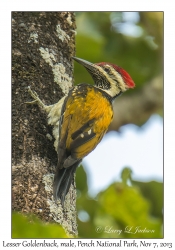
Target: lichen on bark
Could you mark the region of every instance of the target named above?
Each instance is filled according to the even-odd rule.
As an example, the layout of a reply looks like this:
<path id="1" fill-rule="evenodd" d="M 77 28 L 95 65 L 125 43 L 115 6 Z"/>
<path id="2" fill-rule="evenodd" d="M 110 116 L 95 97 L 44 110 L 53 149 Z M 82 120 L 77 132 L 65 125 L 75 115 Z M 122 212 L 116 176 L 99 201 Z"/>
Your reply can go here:
<path id="1" fill-rule="evenodd" d="M 20 212 L 37 214 L 38 217 L 47 222 L 56 222 L 61 224 L 70 235 L 77 235 L 76 212 L 76 191 L 75 184 L 72 185 L 69 193 L 66 199 L 64 209 L 62 208 L 60 203 L 53 200 L 52 193 L 52 183 L 57 161 L 57 154 L 54 148 L 52 137 L 52 126 L 47 125 L 47 115 L 36 105 L 28 105 L 24 103 L 31 100 L 27 87 L 29 86 L 38 93 L 43 102 L 48 105 L 56 103 L 66 94 L 71 86 L 73 77 L 72 59 L 71 58 L 75 53 L 75 18 L 74 13 L 68 12 L 12 12 L 12 209 Z M 42 55 L 41 50 L 45 50 L 50 58 L 52 65 L 49 64 Z M 60 39 L 58 35 L 58 26 L 63 32 L 67 39 Z M 59 76 L 57 71 L 59 69 Z"/>

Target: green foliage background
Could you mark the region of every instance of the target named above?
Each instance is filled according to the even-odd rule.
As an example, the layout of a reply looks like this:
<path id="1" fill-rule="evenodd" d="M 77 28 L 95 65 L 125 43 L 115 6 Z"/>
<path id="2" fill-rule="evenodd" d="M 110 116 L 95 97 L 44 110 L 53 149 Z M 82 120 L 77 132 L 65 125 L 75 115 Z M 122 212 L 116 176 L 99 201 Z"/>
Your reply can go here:
<path id="1" fill-rule="evenodd" d="M 80 237 L 87 238 L 162 238 L 163 234 L 162 227 L 163 216 L 162 218 L 163 196 L 163 183 L 157 182 L 156 181 L 144 182 L 133 181 L 131 176 L 128 176 L 128 170 L 130 173 L 130 168 L 124 168 L 122 172 L 122 180 L 111 184 L 107 189 L 99 193 L 95 199 L 90 198 L 87 192 L 87 176 L 82 166 L 78 168 L 76 176 L 77 186 L 78 191 L 77 208 L 79 213 L 84 213 L 85 220 L 83 222 L 83 216 L 80 216 L 80 220 L 78 217 L 79 233 Z M 129 179 L 130 185 L 127 184 Z"/>
<path id="2" fill-rule="evenodd" d="M 163 57 L 163 12 L 143 12 L 137 13 L 139 18 L 137 22 L 126 21 L 122 12 L 76 12 L 77 25 L 76 46 L 76 56 L 94 62 L 108 61 L 117 64 L 127 70 L 134 80 L 137 86 L 136 91 L 154 77 L 162 73 Z M 133 181 L 130 168 L 124 168 L 121 175 L 122 180 L 111 184 L 107 189 L 99 193 L 95 198 L 91 198 L 88 194 L 87 177 L 83 167 L 79 167 L 76 174 L 77 192 L 78 229 L 79 233 L 79 237 L 86 238 L 163 238 L 163 217 L 162 213 L 163 205 L 163 183 L 155 181 L 145 182 Z M 31 217 L 24 217 L 18 214 L 14 214 L 12 218 L 12 238 L 63 238 L 68 237 L 60 226 L 52 224 L 46 225 L 33 218 L 31 224 Z M 87 83 L 92 83 L 92 79 L 83 67 L 75 63 L 75 84 L 83 82 L 85 78 Z M 120 32 L 118 26 L 130 23 L 141 32 L 139 36 L 129 36 Z"/>
<path id="3" fill-rule="evenodd" d="M 132 77 L 137 87 L 134 91 L 137 91 L 155 77 L 163 73 L 163 12 L 136 12 L 137 20 L 126 19 L 124 12 L 76 12 L 77 19 L 76 56 L 87 60 L 94 63 L 103 61 L 110 62 L 117 64 L 127 70 Z M 78 168 L 76 178 L 79 197 L 77 201 L 77 205 L 79 213 L 78 226 L 79 224 L 79 236 L 87 238 L 156 238 L 163 237 L 163 229 L 162 225 L 163 219 L 162 215 L 163 203 L 163 183 L 155 181 L 145 182 L 133 181 L 131 175 L 131 170 L 125 167 L 121 175 L 122 180 L 112 184 L 105 190 L 99 193 L 95 199 L 88 197 L 87 178 L 83 168 Z M 86 82 L 93 83 L 92 79 L 83 67 L 75 62 L 75 85 L 85 80 L 86 78 Z M 128 29 L 133 29 L 137 31 L 134 35 L 130 36 L 122 31 L 128 25 Z M 151 232 L 139 232 L 139 229 L 145 229 L 154 230 Z M 130 179 L 130 186 L 126 185 Z M 124 94 L 131 95 L 129 91 Z M 117 230 L 122 230 L 120 234 Z M 130 232 L 126 231 L 130 228 Z"/>
<path id="4" fill-rule="evenodd" d="M 134 91 L 138 91 L 141 88 L 150 80 L 162 73 L 163 57 L 163 12 L 136 12 L 138 19 L 134 21 L 131 19 L 127 21 L 123 12 L 78 12 L 77 17 L 76 56 L 94 62 L 98 62 L 105 61 L 117 64 L 127 70 L 134 80 L 137 87 Z M 112 184 L 105 190 L 99 193 L 95 199 L 90 198 L 87 193 L 88 190 L 87 185 L 86 175 L 82 167 L 77 170 L 77 186 L 79 197 L 77 201 L 77 205 L 80 215 L 78 220 L 79 228 L 79 233 L 81 237 L 102 238 L 161 238 L 163 235 L 163 229 L 162 225 L 163 219 L 162 215 L 163 203 L 163 183 L 155 181 L 145 182 L 141 182 L 132 180 L 130 168 L 124 168 L 122 174 L 122 180 Z M 93 83 L 91 78 L 81 66 L 75 63 L 75 84 L 82 82 L 85 78 L 87 83 Z M 122 28 L 127 25 L 140 33 L 140 35 L 130 36 L 122 32 Z M 154 230 L 151 232 L 139 232 L 139 229 L 145 229 Z M 130 186 L 126 185 L 130 179 Z M 120 234 L 117 230 L 122 230 Z M 128 95 L 132 92 L 128 91 Z"/>
<path id="5" fill-rule="evenodd" d="M 162 71 L 163 59 L 163 12 L 137 12 L 139 20 L 136 22 L 130 20 L 126 21 L 122 12 L 78 12 L 76 15 L 77 28 L 76 45 L 76 56 L 85 59 L 94 63 L 104 61 L 117 64 L 127 70 L 137 85 L 137 89 L 135 91 L 144 84 L 155 76 L 159 75 Z M 88 83 L 93 83 L 91 76 L 79 64 L 75 63 L 75 84 L 82 82 L 85 78 Z M 131 25 L 134 29 L 141 33 L 139 36 L 129 36 L 121 32 L 123 27 L 128 25 Z M 121 31 L 119 31 L 119 27 L 121 27 Z"/>

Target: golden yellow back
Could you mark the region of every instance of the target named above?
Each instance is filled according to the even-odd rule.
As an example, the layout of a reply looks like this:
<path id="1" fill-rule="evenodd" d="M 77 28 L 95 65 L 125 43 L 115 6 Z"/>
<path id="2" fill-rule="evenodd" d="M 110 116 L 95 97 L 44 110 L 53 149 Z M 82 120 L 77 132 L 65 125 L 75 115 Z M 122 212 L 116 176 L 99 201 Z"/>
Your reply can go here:
<path id="1" fill-rule="evenodd" d="M 81 159 L 93 150 L 101 140 L 103 136 L 107 130 L 112 120 L 113 116 L 113 111 L 112 106 L 110 100 L 106 97 L 106 93 L 95 87 L 87 84 L 80 84 L 75 87 L 70 93 L 62 111 L 63 115 L 61 132 L 60 137 L 60 142 L 66 145 L 66 151 L 70 152 L 71 156 L 77 159 Z M 63 143 L 63 140 L 66 140 L 66 143 Z"/>

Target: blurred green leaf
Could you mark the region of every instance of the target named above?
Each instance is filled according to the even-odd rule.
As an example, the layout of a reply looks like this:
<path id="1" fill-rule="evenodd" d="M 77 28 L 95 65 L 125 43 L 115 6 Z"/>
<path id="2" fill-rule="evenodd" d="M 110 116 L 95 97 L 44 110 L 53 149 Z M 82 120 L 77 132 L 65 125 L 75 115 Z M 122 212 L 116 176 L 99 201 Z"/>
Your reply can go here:
<path id="1" fill-rule="evenodd" d="M 122 181 L 124 185 L 127 185 L 128 181 L 132 182 L 130 181 L 132 181 L 131 174 L 132 176 L 132 172 L 131 168 L 126 167 L 122 170 L 121 175 Z"/>
<path id="2" fill-rule="evenodd" d="M 76 171 L 76 188 L 81 192 L 86 191 L 86 193 L 88 189 L 87 182 L 87 176 L 85 171 L 84 170 L 83 166 L 82 165 L 78 167 Z"/>
<path id="3" fill-rule="evenodd" d="M 39 220 L 36 216 L 32 215 L 24 215 L 19 213 L 13 212 L 12 215 L 12 238 L 69 238 L 71 237 L 67 235 L 64 230 L 60 225 L 45 223 Z"/>
<path id="4" fill-rule="evenodd" d="M 160 219 L 150 216 L 150 202 L 143 197 L 141 193 L 139 188 L 135 186 L 133 187 L 124 185 L 118 182 L 113 184 L 106 190 L 99 195 L 99 201 L 102 207 L 105 212 L 113 217 L 121 227 L 124 233 L 125 237 L 137 238 L 162 238 L 161 227 L 162 223 Z M 143 229 L 152 230 L 155 232 L 136 232 L 136 228 Z M 132 229 L 132 233 L 125 233 L 127 227 Z"/>
<path id="5" fill-rule="evenodd" d="M 162 182 L 152 181 L 148 182 L 132 181 L 133 185 L 138 186 L 140 189 L 143 195 L 146 199 L 150 201 L 151 206 L 150 207 L 150 212 L 153 216 L 161 218 L 163 217 L 163 212 L 162 214 L 163 206 L 163 184 Z"/>

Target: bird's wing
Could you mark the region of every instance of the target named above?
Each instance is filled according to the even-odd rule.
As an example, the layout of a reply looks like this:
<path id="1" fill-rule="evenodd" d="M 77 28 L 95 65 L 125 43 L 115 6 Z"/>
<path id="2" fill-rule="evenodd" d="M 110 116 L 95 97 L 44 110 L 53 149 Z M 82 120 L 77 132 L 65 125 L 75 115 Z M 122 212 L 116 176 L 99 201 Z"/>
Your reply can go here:
<path id="1" fill-rule="evenodd" d="M 102 138 L 108 127 L 111 121 L 113 112 L 111 108 L 109 108 L 109 112 L 105 113 L 106 105 L 110 105 L 109 101 L 106 100 L 99 91 L 94 90 L 94 87 L 84 86 L 75 87 L 69 94 L 62 111 L 62 118 L 60 134 L 58 153 L 59 161 L 61 167 L 68 167 L 72 165 L 77 161 L 81 159 L 89 153 L 95 148 Z M 100 104 L 99 102 L 100 98 L 102 98 Z"/>

